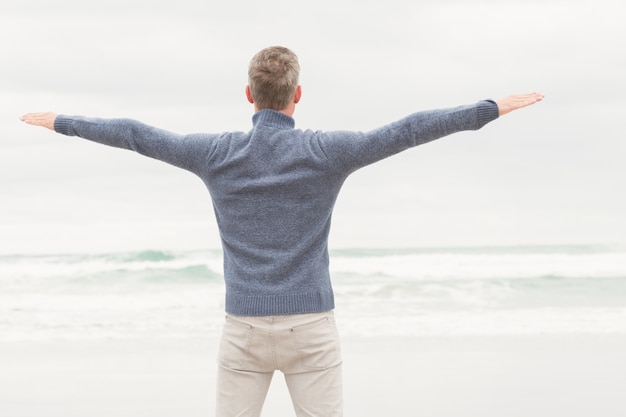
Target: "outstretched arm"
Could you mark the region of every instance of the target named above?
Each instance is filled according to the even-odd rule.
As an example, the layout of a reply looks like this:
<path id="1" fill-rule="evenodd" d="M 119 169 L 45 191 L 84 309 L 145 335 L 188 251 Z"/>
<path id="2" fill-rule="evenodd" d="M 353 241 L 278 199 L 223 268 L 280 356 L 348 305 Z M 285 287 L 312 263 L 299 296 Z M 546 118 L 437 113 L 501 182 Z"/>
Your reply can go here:
<path id="1" fill-rule="evenodd" d="M 348 171 L 359 168 L 387 157 L 404 150 L 454 133 L 466 130 L 476 130 L 499 117 L 521 108 L 529 106 L 542 100 L 543 96 L 540 92 L 518 95 L 513 95 L 497 100 L 483 100 L 476 104 L 414 113 L 404 118 L 369 132 L 363 133 L 330 132 L 321 137 L 320 146 L 327 158 L 337 161 L 335 166 Z M 346 140 L 347 134 L 352 139 Z"/>
<path id="2" fill-rule="evenodd" d="M 29 113 L 21 117 L 22 121 L 31 125 L 44 127 L 62 134 L 70 136 L 76 136 L 106 145 L 134 151 L 138 153 L 173 165 L 197 173 L 206 166 L 206 161 L 212 150 L 213 138 L 218 135 L 200 134 L 180 135 L 156 128 L 131 119 L 102 119 L 60 115 L 50 112 L 42 113 Z"/>

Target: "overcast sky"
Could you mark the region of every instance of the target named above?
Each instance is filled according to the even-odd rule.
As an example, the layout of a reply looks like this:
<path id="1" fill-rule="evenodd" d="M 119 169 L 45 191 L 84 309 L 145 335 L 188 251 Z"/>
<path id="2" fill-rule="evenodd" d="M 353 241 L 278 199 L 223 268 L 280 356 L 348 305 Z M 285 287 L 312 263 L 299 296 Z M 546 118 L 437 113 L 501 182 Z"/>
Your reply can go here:
<path id="1" fill-rule="evenodd" d="M 286 2 L 276 0 L 213 2 L 194 0 L 21 1 L 4 5 L 0 20 L 0 55 L 0 253 L 201 248 L 220 247 L 210 200 L 201 180 L 186 172 L 135 154 L 21 124 L 19 115 L 33 110 L 104 117 L 129 117 L 179 133 L 249 130 L 253 110 L 244 97 L 249 58 L 262 47 L 284 44 L 299 55 L 304 96 L 294 115 L 298 128 L 368 130 L 420 110 L 465 104 L 515 93 L 542 91 L 546 101 L 496 121 L 477 132 L 461 133 L 408 151 L 355 173 L 347 182 L 336 206 L 330 247 L 467 246 L 533 244 L 626 244 L 626 150 L 623 118 L 626 113 L 626 34 L 624 1 L 424 0 Z"/>

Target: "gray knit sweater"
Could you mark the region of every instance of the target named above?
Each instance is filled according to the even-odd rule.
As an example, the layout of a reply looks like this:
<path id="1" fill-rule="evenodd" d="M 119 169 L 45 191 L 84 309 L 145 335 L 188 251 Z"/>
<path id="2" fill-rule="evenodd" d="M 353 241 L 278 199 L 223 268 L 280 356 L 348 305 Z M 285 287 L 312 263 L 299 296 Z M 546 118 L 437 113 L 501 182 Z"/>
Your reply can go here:
<path id="1" fill-rule="evenodd" d="M 341 187 L 348 175 L 360 168 L 404 150 L 459 131 L 478 129 L 498 117 L 498 107 L 493 101 L 482 101 L 473 105 L 417 113 L 367 133 L 342 131 L 326 132 L 294 129 L 294 119 L 282 113 L 271 110 L 261 110 L 253 115 L 253 128 L 247 132 L 178 135 L 126 119 L 97 119 L 74 116 L 57 116 L 54 130 L 65 135 L 73 135 L 104 144 L 132 150 L 195 173 L 204 181 L 210 193 L 222 240 L 226 289 L 226 312 L 235 315 L 277 315 L 327 311 L 335 307 L 329 272 L 329 261 L 327 245 L 333 207 Z"/>

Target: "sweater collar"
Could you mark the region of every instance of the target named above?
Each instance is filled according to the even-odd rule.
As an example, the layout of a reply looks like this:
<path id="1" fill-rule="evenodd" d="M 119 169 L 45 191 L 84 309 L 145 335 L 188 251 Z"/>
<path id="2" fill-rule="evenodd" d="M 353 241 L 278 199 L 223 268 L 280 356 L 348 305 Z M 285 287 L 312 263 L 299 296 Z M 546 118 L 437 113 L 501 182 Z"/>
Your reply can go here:
<path id="1" fill-rule="evenodd" d="M 268 109 L 263 109 L 258 111 L 254 114 L 252 119 L 254 127 L 262 125 L 282 129 L 293 129 L 295 126 L 295 120 L 291 117 L 283 113 L 274 110 Z"/>

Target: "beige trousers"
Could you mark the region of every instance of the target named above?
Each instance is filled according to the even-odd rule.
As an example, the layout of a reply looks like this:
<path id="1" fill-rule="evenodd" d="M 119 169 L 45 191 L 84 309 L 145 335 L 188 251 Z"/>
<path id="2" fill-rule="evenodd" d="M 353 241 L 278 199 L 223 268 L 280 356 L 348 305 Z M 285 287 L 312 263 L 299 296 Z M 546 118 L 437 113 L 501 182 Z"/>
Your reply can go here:
<path id="1" fill-rule="evenodd" d="M 343 416 L 342 362 L 339 338 L 333 312 L 294 315 L 253 317 L 226 316 L 218 357 L 217 406 L 217 417 L 259 417 L 275 370 L 281 371 L 284 375 L 297 417 L 339 417 Z"/>

